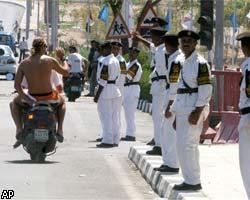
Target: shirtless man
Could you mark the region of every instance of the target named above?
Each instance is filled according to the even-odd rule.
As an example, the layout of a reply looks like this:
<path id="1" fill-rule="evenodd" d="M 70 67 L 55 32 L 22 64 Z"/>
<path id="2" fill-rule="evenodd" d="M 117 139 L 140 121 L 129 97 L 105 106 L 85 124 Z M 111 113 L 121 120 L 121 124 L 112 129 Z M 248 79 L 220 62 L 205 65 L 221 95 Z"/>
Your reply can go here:
<path id="1" fill-rule="evenodd" d="M 59 142 L 63 142 L 63 122 L 65 114 L 66 109 L 64 99 L 59 95 L 58 91 L 54 90 L 51 83 L 51 74 L 53 69 L 60 74 L 67 76 L 69 75 L 69 69 L 65 61 L 62 67 L 55 58 L 46 56 L 47 48 L 46 42 L 42 38 L 38 38 L 34 40 L 32 46 L 32 55 L 21 62 L 16 73 L 15 82 L 14 86 L 18 93 L 18 96 L 14 98 L 12 107 L 13 111 L 12 116 L 14 121 L 16 125 L 16 137 L 19 138 L 22 131 L 22 115 L 21 110 L 25 103 L 31 105 L 36 101 L 55 100 L 59 102 L 58 111 L 58 127 L 56 136 Z M 28 94 L 25 93 L 22 87 L 22 82 L 24 75 L 27 80 L 28 86 Z"/>

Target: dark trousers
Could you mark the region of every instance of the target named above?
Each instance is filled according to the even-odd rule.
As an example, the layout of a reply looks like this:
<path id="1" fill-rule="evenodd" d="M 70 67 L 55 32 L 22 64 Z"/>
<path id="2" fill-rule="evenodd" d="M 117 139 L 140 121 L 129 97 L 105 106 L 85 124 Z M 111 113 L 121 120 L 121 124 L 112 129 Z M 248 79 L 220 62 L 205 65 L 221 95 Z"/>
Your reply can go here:
<path id="1" fill-rule="evenodd" d="M 25 48 L 24 50 L 20 50 L 19 63 L 25 58 Z"/>

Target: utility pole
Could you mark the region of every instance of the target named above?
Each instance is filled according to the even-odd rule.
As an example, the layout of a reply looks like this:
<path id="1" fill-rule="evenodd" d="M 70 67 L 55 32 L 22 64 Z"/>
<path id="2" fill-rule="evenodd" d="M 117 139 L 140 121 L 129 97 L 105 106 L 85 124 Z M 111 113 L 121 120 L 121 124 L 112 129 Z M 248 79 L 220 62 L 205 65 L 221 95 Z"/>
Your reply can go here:
<path id="1" fill-rule="evenodd" d="M 224 62 L 223 64 L 224 53 L 223 55 L 224 45 L 224 25 L 223 21 L 224 13 L 224 1 L 218 0 L 216 0 L 216 27 L 215 44 L 215 50 L 214 59 L 215 69 L 218 70 L 223 70 Z"/>
<path id="2" fill-rule="evenodd" d="M 52 2 L 52 6 L 51 21 L 51 28 L 52 26 L 51 33 L 51 41 L 52 49 L 50 50 L 54 50 L 57 46 L 57 40 L 58 24 L 58 2 L 57 0 L 53 0 Z"/>
<path id="3" fill-rule="evenodd" d="M 37 7 L 38 5 L 37 12 L 37 36 L 41 35 L 40 34 L 39 26 L 40 18 L 40 0 L 37 0 Z"/>
<path id="4" fill-rule="evenodd" d="M 49 21 L 49 12 L 50 14 L 49 8 L 49 4 L 48 0 L 45 0 L 45 4 L 46 10 L 47 11 L 46 14 L 46 19 L 47 25 L 46 23 L 47 27 L 46 25 L 47 37 L 47 45 L 49 48 L 50 44 L 50 39 L 49 26 L 50 26 Z"/>
<path id="5" fill-rule="evenodd" d="M 31 0 L 26 0 L 26 41 L 29 37 L 30 23 L 31 10 L 32 6 L 31 4 L 32 4 Z"/>

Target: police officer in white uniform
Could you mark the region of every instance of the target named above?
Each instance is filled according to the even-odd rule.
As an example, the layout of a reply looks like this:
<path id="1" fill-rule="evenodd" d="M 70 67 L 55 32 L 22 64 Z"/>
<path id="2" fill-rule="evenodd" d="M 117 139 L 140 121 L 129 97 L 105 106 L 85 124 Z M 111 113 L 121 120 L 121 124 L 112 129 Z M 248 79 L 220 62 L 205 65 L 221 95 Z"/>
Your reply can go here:
<path id="1" fill-rule="evenodd" d="M 103 102 L 98 102 L 97 107 L 98 114 L 101 124 L 102 130 L 99 134 L 98 136 L 99 136 L 96 140 L 96 142 L 101 142 L 102 140 L 103 130 L 104 126 L 103 125 L 105 113 L 103 113 L 103 109 L 101 109 L 105 106 L 101 104 Z M 100 57 L 98 58 L 97 69 L 96 80 L 98 80 L 97 76 L 98 77 L 100 77 L 100 75 L 102 67 L 102 60 L 106 57 L 102 54 L 104 53 L 103 48 L 104 50 L 103 45 L 105 45 L 105 43 L 101 43 L 99 47 L 99 49 Z"/>
<path id="2" fill-rule="evenodd" d="M 122 100 L 123 100 L 124 94 L 124 87 L 126 75 L 126 61 L 122 55 L 121 56 L 121 51 L 123 46 L 121 42 L 116 41 L 112 41 L 114 42 L 111 42 L 112 48 L 112 52 L 114 55 L 118 60 L 120 65 L 120 69 L 121 71 L 120 75 L 117 80 L 116 83 L 118 86 L 120 90 L 122 96 Z"/>
<path id="3" fill-rule="evenodd" d="M 126 125 L 126 136 L 120 139 L 123 141 L 136 141 L 136 137 L 135 135 L 136 131 L 135 118 L 135 114 L 139 98 L 140 93 L 140 89 L 139 82 L 141 78 L 142 72 L 141 64 L 138 62 L 137 58 L 140 52 L 139 48 L 134 47 L 130 47 L 129 50 L 129 62 L 127 65 L 127 70 L 126 83 L 124 84 L 125 88 L 124 93 L 124 106 Z"/>
<path id="4" fill-rule="evenodd" d="M 120 139 L 120 129 L 119 116 L 120 112 L 119 110 L 121 106 L 121 94 L 119 89 L 117 85 L 116 86 L 116 81 L 120 74 L 120 67 L 119 62 L 111 52 L 111 42 L 106 42 L 102 45 L 103 49 L 105 58 L 103 58 L 100 74 L 98 70 L 97 76 L 98 84 L 98 89 L 96 94 L 94 98 L 94 102 L 98 102 L 103 107 L 101 108 L 103 115 L 103 138 L 101 143 L 96 145 L 99 148 L 108 148 L 118 146 Z"/>
<path id="5" fill-rule="evenodd" d="M 151 81 L 152 83 L 150 92 L 152 95 L 152 116 L 154 128 L 154 139 L 155 145 L 152 150 L 146 152 L 147 154 L 152 155 L 161 155 L 161 125 L 163 117 L 163 101 L 164 93 L 166 86 L 166 76 L 167 72 L 166 68 L 165 55 L 166 52 L 164 42 L 162 37 L 166 32 L 166 30 L 160 27 L 156 27 L 156 28 L 151 29 L 152 41 L 153 43 L 150 42 L 146 40 L 140 36 L 138 34 L 134 33 L 134 38 L 137 39 L 142 42 L 148 47 L 149 47 L 154 56 L 153 59 L 154 69 L 151 75 Z"/>
<path id="6" fill-rule="evenodd" d="M 159 168 L 155 168 L 156 171 L 164 172 L 168 172 L 179 173 L 179 165 L 176 147 L 176 133 L 173 127 L 173 123 L 175 119 L 174 114 L 170 112 L 170 108 L 175 98 L 177 92 L 179 75 L 180 73 L 180 64 L 176 58 L 182 53 L 178 48 L 179 44 L 178 40 L 178 36 L 175 34 L 166 34 L 164 37 L 166 50 L 169 53 L 165 55 L 166 59 L 167 74 L 166 79 L 166 87 L 164 99 L 164 114 L 162 126 L 162 136 L 161 141 L 163 164 Z"/>
<path id="7" fill-rule="evenodd" d="M 250 144 L 250 32 L 246 32 L 242 33 L 237 36 L 237 40 L 241 41 L 241 44 L 242 50 L 246 58 L 244 62 L 241 64 L 242 76 L 243 74 L 242 80 L 240 86 L 240 98 L 239 105 L 241 117 L 240 120 L 238 127 L 239 135 L 239 157 L 241 174 L 246 192 L 249 200 L 250 198 Z"/>
<path id="8" fill-rule="evenodd" d="M 184 182 L 173 187 L 174 190 L 201 190 L 199 157 L 199 151 L 198 147 L 201 133 L 202 132 L 203 124 L 209 113 L 209 103 L 212 93 L 211 74 L 210 67 L 205 59 L 201 56 L 195 50 L 199 36 L 196 32 L 189 30 L 183 30 L 178 33 L 178 37 L 180 38 L 181 48 L 185 56 L 183 58 L 180 63 L 181 65 L 181 70 L 180 74 L 179 87 L 177 91 L 177 95 L 171 109 L 175 113 L 176 117 L 177 153 L 184 180 Z"/>

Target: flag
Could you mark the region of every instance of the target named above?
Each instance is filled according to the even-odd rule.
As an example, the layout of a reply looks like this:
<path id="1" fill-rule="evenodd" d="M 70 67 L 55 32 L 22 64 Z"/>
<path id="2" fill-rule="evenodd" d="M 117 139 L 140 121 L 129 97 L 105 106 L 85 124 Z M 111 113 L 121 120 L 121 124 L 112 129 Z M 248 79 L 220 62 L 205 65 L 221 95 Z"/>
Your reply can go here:
<path id="1" fill-rule="evenodd" d="M 245 16 L 249 19 L 247 20 L 250 20 L 250 10 L 249 13 Z"/>
<path id="2" fill-rule="evenodd" d="M 107 5 L 106 3 L 100 12 L 98 18 L 99 19 L 105 22 L 106 23 L 107 23 L 109 15 L 109 8 L 108 3 Z"/>
<path id="3" fill-rule="evenodd" d="M 192 30 L 193 28 L 193 18 L 191 10 L 185 15 L 184 16 L 181 21 L 181 26 L 182 24 L 183 29 L 188 29 Z"/>
<path id="4" fill-rule="evenodd" d="M 86 32 L 90 33 L 91 31 L 91 26 L 93 26 L 95 22 L 93 20 L 92 14 L 90 10 L 89 14 L 86 19 Z"/>
<path id="5" fill-rule="evenodd" d="M 239 26 L 237 22 L 237 17 L 235 12 L 231 13 L 231 15 L 229 17 L 231 24 L 233 28 L 234 32 L 237 32 Z"/>
<path id="6" fill-rule="evenodd" d="M 168 7 L 166 15 L 166 19 L 165 17 L 167 23 L 166 28 L 167 31 L 169 32 L 171 29 L 172 13 L 172 8 Z"/>
<path id="7" fill-rule="evenodd" d="M 133 9 L 133 5 L 131 1 L 132 0 L 125 0 L 127 1 L 123 1 L 122 7 L 121 9 L 121 13 L 127 24 L 127 26 L 130 32 L 132 32 L 132 31 L 134 27 L 134 22 L 133 18 L 134 14 Z"/>

